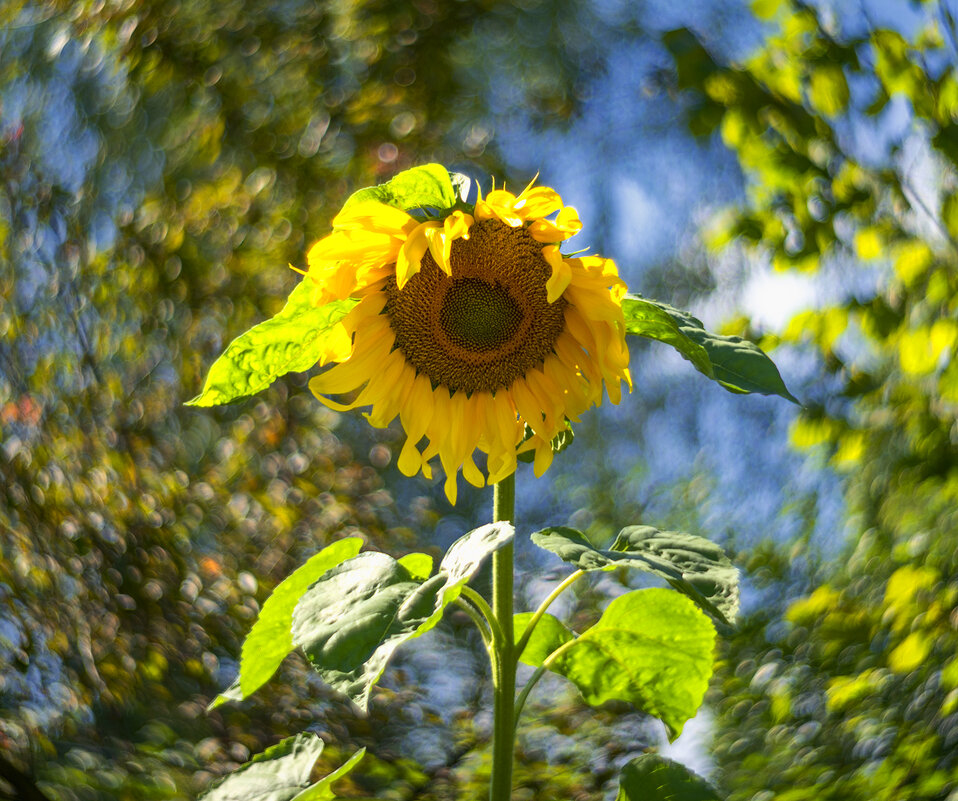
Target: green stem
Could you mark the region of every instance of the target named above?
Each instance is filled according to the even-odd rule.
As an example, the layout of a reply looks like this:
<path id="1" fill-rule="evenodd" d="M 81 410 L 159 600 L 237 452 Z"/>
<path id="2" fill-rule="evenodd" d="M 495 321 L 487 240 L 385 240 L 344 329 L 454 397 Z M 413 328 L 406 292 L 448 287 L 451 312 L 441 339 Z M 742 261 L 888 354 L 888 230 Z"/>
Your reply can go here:
<path id="1" fill-rule="evenodd" d="M 487 649 L 492 647 L 493 638 L 486 620 L 476 607 L 472 604 L 460 597 L 456 599 L 455 603 L 470 619 L 474 623 L 480 634 Z"/>
<path id="2" fill-rule="evenodd" d="M 582 570 L 577 570 L 561 582 L 542 602 L 528 622 L 515 648 L 515 658 L 517 662 L 528 642 L 536 626 L 555 599 L 566 589 L 586 573 Z"/>
<path id="3" fill-rule="evenodd" d="M 529 694 L 539 680 L 547 669 L 544 665 L 540 665 L 530 678 L 520 693 L 516 701 L 514 709 L 514 727 L 518 726 L 519 717 Z"/>
<path id="4" fill-rule="evenodd" d="M 562 645 L 547 657 L 542 664 L 535 671 L 523 688 L 515 704 L 514 711 L 514 726 L 518 726 L 518 720 L 527 698 L 532 689 L 538 682 L 546 671 L 550 669 L 552 665 L 561 653 L 569 648 L 574 642 L 574 640 Z"/>
<path id="5" fill-rule="evenodd" d="M 514 546 L 512 541 L 495 552 L 492 559 L 493 584 L 492 591 L 492 610 L 501 634 L 500 642 L 494 644 L 493 659 L 493 678 L 494 700 L 492 768 L 490 782 L 490 801 L 510 801 L 512 794 L 512 780 L 515 734 L 514 715 L 516 671 L 513 618 Z M 506 521 L 515 524 L 515 475 L 513 474 L 494 485 L 494 522 Z"/>
<path id="6" fill-rule="evenodd" d="M 462 588 L 462 597 L 471 602 L 478 610 L 487 623 L 494 642 L 500 642 L 503 636 L 501 629 L 492 609 L 484 597 L 472 588 L 467 585 Z"/>

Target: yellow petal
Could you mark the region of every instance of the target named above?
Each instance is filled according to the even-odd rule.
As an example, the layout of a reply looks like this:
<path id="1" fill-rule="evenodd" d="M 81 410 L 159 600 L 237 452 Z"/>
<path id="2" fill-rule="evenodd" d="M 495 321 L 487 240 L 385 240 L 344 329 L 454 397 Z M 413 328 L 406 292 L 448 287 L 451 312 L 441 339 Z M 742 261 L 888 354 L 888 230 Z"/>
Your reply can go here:
<path id="1" fill-rule="evenodd" d="M 430 244 L 428 236 L 429 223 L 424 223 L 417 226 L 406 240 L 398 254 L 396 262 L 396 275 L 397 287 L 401 290 L 412 276 L 420 272 L 422 259 Z"/>
<path id="2" fill-rule="evenodd" d="M 554 454 L 550 441 L 540 441 L 536 444 L 536 451 L 533 464 L 534 474 L 537 478 L 542 476 L 551 464 L 553 460 Z"/>
<path id="3" fill-rule="evenodd" d="M 572 207 L 565 207 L 559 211 L 555 221 L 551 221 L 544 219 L 537 219 L 529 225 L 528 230 L 531 236 L 538 241 L 545 243 L 553 243 L 563 241 L 577 234 L 582 229 L 582 224 L 578 217 L 576 210 Z"/>
<path id="4" fill-rule="evenodd" d="M 563 293 L 569 285 L 572 279 L 572 269 L 560 252 L 558 246 L 548 245 L 542 249 L 543 256 L 552 269 L 551 277 L 546 281 L 547 300 L 550 304 L 555 302 Z"/>
<path id="5" fill-rule="evenodd" d="M 451 247 L 447 247 L 444 241 L 445 240 L 444 229 L 441 223 L 435 222 L 426 224 L 432 226 L 426 230 L 426 235 L 429 251 L 437 265 L 447 274 L 451 276 L 451 266 L 449 262 L 449 255 L 451 251 Z"/>
<path id="6" fill-rule="evenodd" d="M 521 211 L 523 217 L 527 220 L 535 220 L 546 216 L 562 208 L 561 197 L 553 189 L 546 187 L 538 187 L 524 190 L 513 206 L 517 211 Z"/>
<path id="7" fill-rule="evenodd" d="M 548 428 L 543 419 L 542 410 L 524 378 L 519 378 L 514 381 L 510 391 L 518 411 L 522 418 L 532 429 L 537 434 L 542 438 L 551 439 Z"/>
<path id="8" fill-rule="evenodd" d="M 380 325 L 378 329 L 365 328 L 361 340 L 358 335 L 355 350 L 349 359 L 312 378 L 309 383 L 310 388 L 316 395 L 339 394 L 352 391 L 362 385 L 381 368 L 384 357 L 388 354 L 395 337 L 387 322 L 385 326 Z"/>
<path id="9" fill-rule="evenodd" d="M 333 228 L 343 230 L 358 229 L 364 231 L 372 231 L 396 234 L 406 232 L 418 222 L 413 217 L 401 209 L 374 201 L 367 201 L 350 205 L 343 209 L 333 220 Z"/>

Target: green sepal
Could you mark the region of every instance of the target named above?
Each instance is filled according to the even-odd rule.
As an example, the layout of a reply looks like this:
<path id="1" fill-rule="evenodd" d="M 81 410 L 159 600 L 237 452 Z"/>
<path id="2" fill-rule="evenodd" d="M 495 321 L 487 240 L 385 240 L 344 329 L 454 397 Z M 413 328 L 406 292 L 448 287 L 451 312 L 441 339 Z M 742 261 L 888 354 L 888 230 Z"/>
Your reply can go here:
<path id="1" fill-rule="evenodd" d="M 446 607 L 461 594 L 462 588 L 475 573 L 487 557 L 514 537 L 514 528 L 505 522 L 485 525 L 470 532 L 453 543 L 442 560 L 436 576 L 422 580 L 422 560 L 407 561 L 406 565 L 383 553 L 364 553 L 346 561 L 321 576 L 300 599 L 293 612 L 292 634 L 294 643 L 302 648 L 310 662 L 326 683 L 349 697 L 364 711 L 367 707 L 372 687 L 377 683 L 393 653 L 402 643 L 426 633 L 438 623 Z"/>
<path id="2" fill-rule="evenodd" d="M 255 756 L 252 760 L 217 782 L 200 797 L 201 801 L 316 801 L 327 801 L 337 797 L 330 787 L 333 782 L 352 770 L 364 755 L 366 749 L 361 749 L 337 770 L 315 783 L 309 782 L 312 770 L 324 747 L 324 743 L 316 734 L 306 733 L 291 737 Z"/>
<path id="3" fill-rule="evenodd" d="M 447 169 L 439 164 L 432 163 L 415 167 L 399 173 L 386 183 L 358 190 L 349 197 L 343 207 L 344 210 L 358 203 L 367 202 L 377 202 L 406 211 L 434 209 L 442 211 L 455 206 L 459 195 L 457 189 L 462 187 L 461 181 L 455 185 Z"/>
<path id="4" fill-rule="evenodd" d="M 336 541 L 313 556 L 278 585 L 264 603 L 256 621 L 245 639 L 242 647 L 239 676 L 235 682 L 215 699 L 209 708 L 214 708 L 225 702 L 241 700 L 251 695 L 271 677 L 285 658 L 294 648 L 291 632 L 293 609 L 308 587 L 327 571 L 358 554 L 363 544 L 362 538 L 352 537 Z"/>
<path id="5" fill-rule="evenodd" d="M 788 390 L 775 364 L 756 344 L 737 336 L 722 336 L 708 332 L 700 321 L 688 313 L 664 303 L 628 294 L 623 300 L 622 306 L 626 321 L 626 333 L 655 339 L 671 345 L 701 372 L 732 392 L 741 394 L 756 393 L 767 395 L 777 395 L 795 403 L 800 403 Z"/>
<path id="6" fill-rule="evenodd" d="M 309 370 L 319 361 L 324 344 L 337 325 L 358 302 L 351 299 L 334 301 L 320 307 L 311 305 L 312 282 L 305 278 L 292 291 L 283 309 L 275 316 L 253 327 L 233 340 L 211 367 L 201 393 L 186 404 L 191 406 L 206 407 L 224 404 L 260 392 L 284 374 Z"/>
<path id="7" fill-rule="evenodd" d="M 706 611 L 726 623 L 733 622 L 739 607 L 738 571 L 719 546 L 704 538 L 682 532 L 662 531 L 650 526 L 630 526 L 621 530 L 609 549 L 601 549 L 592 544 L 583 532 L 567 527 L 550 527 L 531 534 L 532 542 L 579 569 L 586 570 L 608 570 L 623 567 L 642 570 L 665 579 L 677 590 L 686 595 Z"/>
<path id="8" fill-rule="evenodd" d="M 626 701 L 665 722 L 671 741 L 679 736 L 686 721 L 693 717 L 701 704 L 712 673 L 715 629 L 710 620 L 686 597 L 670 589 L 653 588 L 633 591 L 613 600 L 595 625 L 561 647 L 544 661 L 545 667 L 573 681 L 587 703 L 595 707 L 612 700 Z"/>
<path id="9" fill-rule="evenodd" d="M 619 790 L 615 801 L 723 801 L 715 789 L 707 782 L 681 764 L 654 754 L 646 754 L 631 761 L 625 765 L 621 773 Z"/>

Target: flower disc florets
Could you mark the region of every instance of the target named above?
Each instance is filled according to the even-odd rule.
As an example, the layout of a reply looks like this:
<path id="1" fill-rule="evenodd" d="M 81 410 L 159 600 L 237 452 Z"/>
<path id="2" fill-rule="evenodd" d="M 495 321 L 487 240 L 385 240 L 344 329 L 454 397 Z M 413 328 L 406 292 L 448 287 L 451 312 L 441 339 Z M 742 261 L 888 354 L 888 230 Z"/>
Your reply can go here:
<path id="1" fill-rule="evenodd" d="M 368 405 L 371 424 L 385 427 L 398 415 L 408 437 L 397 464 L 406 475 L 431 474 L 429 461 L 437 455 L 446 473 L 446 494 L 455 503 L 458 470 L 475 486 L 499 481 L 516 469 L 517 454 L 533 449 L 537 476 L 552 462 L 552 439 L 589 407 L 601 402 L 603 384 L 613 403 L 619 402 L 621 381 L 631 387 L 621 301 L 625 288 L 612 261 L 597 256 L 574 258 L 561 255 L 557 244 L 582 229 L 577 215 L 551 188 L 530 186 L 517 196 L 502 189 L 480 197 L 470 214 L 460 208 L 438 219 L 421 222 L 400 209 L 376 202 L 353 203 L 335 218 L 333 232 L 310 249 L 308 276 L 315 282 L 315 304 L 351 297 L 360 303 L 341 321 L 342 334 L 333 338 L 321 363 L 339 363 L 309 382 L 318 399 L 338 410 Z M 327 396 L 361 389 L 354 402 L 344 405 L 333 402 Z M 473 461 L 476 448 L 488 455 L 485 476 Z M 526 424 L 534 434 L 524 439 Z"/>

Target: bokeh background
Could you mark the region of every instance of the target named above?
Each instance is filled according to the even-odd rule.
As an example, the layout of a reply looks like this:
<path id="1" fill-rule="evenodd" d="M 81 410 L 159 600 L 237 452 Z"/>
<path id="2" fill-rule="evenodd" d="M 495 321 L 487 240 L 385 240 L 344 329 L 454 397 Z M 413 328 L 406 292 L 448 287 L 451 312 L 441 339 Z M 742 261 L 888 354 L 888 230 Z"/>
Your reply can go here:
<path id="1" fill-rule="evenodd" d="M 215 411 L 183 407 L 230 338 L 280 309 L 306 253 L 351 191 L 421 162 L 439 161 L 487 184 L 493 174 L 517 189 L 538 172 L 587 222 L 579 245 L 615 258 L 633 290 L 695 311 L 713 330 L 750 336 L 772 354 L 802 405 L 724 392 L 661 345 L 632 342 L 635 391 L 620 405 L 589 414 L 544 481 L 519 472 L 520 605 L 534 603 L 563 569 L 522 538 L 541 523 L 572 523 L 600 541 L 633 522 L 698 532 L 725 545 L 743 571 L 744 619 L 723 642 L 706 707 L 671 748 L 660 726 L 628 708 L 587 709 L 560 679 L 539 685 L 519 736 L 516 799 L 611 799 L 622 763 L 653 747 L 705 774 L 733 801 L 958 799 L 958 37 L 954 2 L 725 0 L 412 0 L 2 0 L 0 25 L 0 797 L 33 801 L 189 798 L 275 740 L 310 727 L 327 739 L 326 768 L 365 745 L 370 755 L 339 789 L 354 799 L 482 799 L 489 725 L 485 656 L 467 621 L 455 615 L 395 658 L 365 718 L 319 684 L 295 655 L 255 698 L 206 713 L 207 703 L 234 678 L 241 641 L 270 589 L 323 544 L 353 533 L 396 555 L 425 546 L 436 553 L 489 514 L 490 495 L 460 485 L 461 504 L 450 508 L 437 481 L 403 478 L 394 467 L 399 430 L 372 431 L 360 415 L 335 415 L 310 398 L 305 375 L 290 375 L 256 398 Z M 562 613 L 583 624 L 635 577 L 604 574 L 562 604 Z"/>

